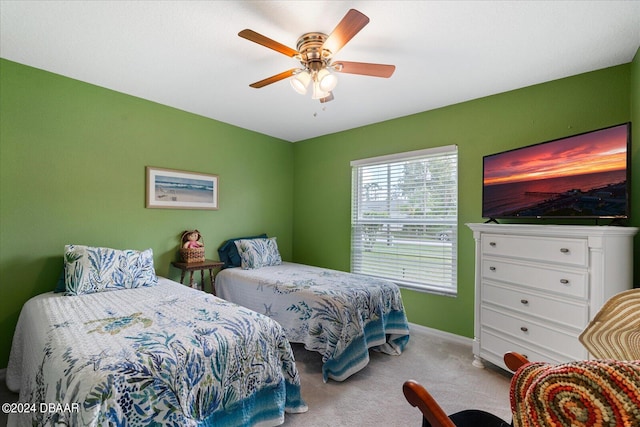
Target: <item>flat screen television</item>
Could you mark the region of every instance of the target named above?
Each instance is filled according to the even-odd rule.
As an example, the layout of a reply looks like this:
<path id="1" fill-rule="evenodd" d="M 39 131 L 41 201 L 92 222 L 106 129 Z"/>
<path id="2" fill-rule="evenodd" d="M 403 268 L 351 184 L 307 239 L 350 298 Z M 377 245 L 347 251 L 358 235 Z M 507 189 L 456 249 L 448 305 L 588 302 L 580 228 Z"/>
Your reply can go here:
<path id="1" fill-rule="evenodd" d="M 599 218 L 628 219 L 630 211 L 631 123 L 618 125 L 494 154 L 483 157 L 483 180 L 482 217 L 492 219 L 529 218 Z"/>

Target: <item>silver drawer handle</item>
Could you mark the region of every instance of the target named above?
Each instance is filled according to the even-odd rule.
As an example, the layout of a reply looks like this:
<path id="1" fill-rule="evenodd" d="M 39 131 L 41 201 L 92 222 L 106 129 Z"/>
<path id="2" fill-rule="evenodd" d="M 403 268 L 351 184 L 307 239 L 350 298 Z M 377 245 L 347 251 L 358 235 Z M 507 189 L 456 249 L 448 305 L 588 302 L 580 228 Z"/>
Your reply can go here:
<path id="1" fill-rule="evenodd" d="M 496 271 L 496 267 L 492 266 L 489 267 L 490 271 Z"/>
<path id="2" fill-rule="evenodd" d="M 490 242 L 489 245 L 493 247 L 497 246 L 496 242 Z"/>
<path id="3" fill-rule="evenodd" d="M 561 248 L 560 251 L 562 253 L 568 253 L 570 252 L 568 248 Z"/>
<path id="4" fill-rule="evenodd" d="M 528 305 L 529 301 L 526 299 L 521 299 L 520 302 L 524 305 Z"/>
<path id="5" fill-rule="evenodd" d="M 528 330 L 528 328 L 523 326 L 519 328 L 521 329 L 520 330 L 523 332 L 527 332 Z"/>
<path id="6" fill-rule="evenodd" d="M 569 280 L 567 279 L 562 279 L 561 278 L 560 283 L 564 284 L 568 284 L 569 282 Z"/>

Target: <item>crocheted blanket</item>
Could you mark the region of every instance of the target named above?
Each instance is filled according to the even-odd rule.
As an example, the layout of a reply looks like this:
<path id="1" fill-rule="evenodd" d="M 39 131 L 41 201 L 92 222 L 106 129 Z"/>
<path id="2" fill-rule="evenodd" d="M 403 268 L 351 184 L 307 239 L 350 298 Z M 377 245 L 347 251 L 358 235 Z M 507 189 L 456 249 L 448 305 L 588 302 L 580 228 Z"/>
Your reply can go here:
<path id="1" fill-rule="evenodd" d="M 512 380 L 510 393 L 514 427 L 575 427 L 640 426 L 640 361 L 591 360 L 573 362 L 559 365 L 537 362 L 524 365 L 515 374 Z"/>

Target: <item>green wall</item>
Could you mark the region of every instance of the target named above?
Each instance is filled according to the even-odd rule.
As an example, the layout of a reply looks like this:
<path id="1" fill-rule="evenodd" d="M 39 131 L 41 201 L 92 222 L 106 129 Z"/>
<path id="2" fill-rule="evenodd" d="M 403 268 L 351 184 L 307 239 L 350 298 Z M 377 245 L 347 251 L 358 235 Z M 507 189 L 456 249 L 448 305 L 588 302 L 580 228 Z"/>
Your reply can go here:
<path id="1" fill-rule="evenodd" d="M 474 285 L 474 244 L 472 234 L 464 223 L 485 221 L 481 216 L 481 159 L 483 155 L 616 124 L 630 120 L 630 64 L 619 66 L 534 86 L 372 125 L 304 141 L 294 144 L 294 216 L 293 241 L 295 261 L 348 270 L 350 261 L 350 160 L 457 143 L 459 150 L 459 227 L 458 296 L 454 298 L 406 290 L 402 291 L 409 321 L 468 337 L 473 337 Z M 640 157 L 636 143 L 633 157 L 636 171 L 640 171 Z M 639 224 L 639 197 L 634 197 L 635 225 Z M 636 173 L 634 189 L 640 188 Z"/>
<path id="2" fill-rule="evenodd" d="M 54 289 L 61 270 L 64 245 L 70 243 L 136 249 L 153 248 L 157 274 L 179 279 L 179 272 L 169 264 L 176 258 L 181 231 L 198 228 L 204 237 L 207 258 L 218 258 L 216 248 L 225 238 L 263 232 L 277 237 L 284 259 L 292 258 L 292 229 L 293 151 L 290 143 L 195 115 L 4 60 L 0 60 L 0 368 L 6 366 L 13 332 L 21 306 L 31 296 Z M 145 169 L 147 165 L 159 167 L 218 174 L 220 182 L 219 211 L 145 209 Z"/>

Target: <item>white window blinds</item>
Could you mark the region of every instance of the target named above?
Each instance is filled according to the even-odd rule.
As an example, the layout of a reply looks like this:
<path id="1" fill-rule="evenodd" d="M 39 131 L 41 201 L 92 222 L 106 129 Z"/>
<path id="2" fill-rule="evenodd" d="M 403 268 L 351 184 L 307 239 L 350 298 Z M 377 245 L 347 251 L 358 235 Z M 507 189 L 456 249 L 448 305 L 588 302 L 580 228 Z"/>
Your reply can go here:
<path id="1" fill-rule="evenodd" d="M 454 295 L 457 290 L 457 166 L 458 162 L 457 145 L 448 146 L 359 160 L 351 162 L 352 170 L 352 225 L 351 272 L 389 279 L 400 286 L 439 293 Z"/>

